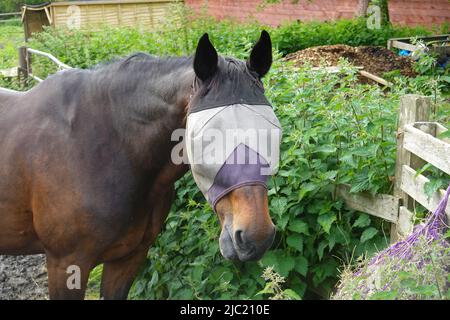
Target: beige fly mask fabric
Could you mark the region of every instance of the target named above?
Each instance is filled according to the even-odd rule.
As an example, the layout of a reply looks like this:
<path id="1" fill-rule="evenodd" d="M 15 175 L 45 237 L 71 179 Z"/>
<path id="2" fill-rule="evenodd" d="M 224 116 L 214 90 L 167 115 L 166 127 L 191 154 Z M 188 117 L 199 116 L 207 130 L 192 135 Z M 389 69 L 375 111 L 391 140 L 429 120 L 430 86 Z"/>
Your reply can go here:
<path id="1" fill-rule="evenodd" d="M 189 113 L 187 120 L 186 133 L 186 149 L 193 176 L 198 186 L 214 210 L 217 202 L 229 192 L 241 186 L 258 184 L 266 186 L 268 176 L 273 175 L 279 167 L 279 149 L 281 138 L 281 126 L 270 105 L 233 104 L 205 109 Z"/>

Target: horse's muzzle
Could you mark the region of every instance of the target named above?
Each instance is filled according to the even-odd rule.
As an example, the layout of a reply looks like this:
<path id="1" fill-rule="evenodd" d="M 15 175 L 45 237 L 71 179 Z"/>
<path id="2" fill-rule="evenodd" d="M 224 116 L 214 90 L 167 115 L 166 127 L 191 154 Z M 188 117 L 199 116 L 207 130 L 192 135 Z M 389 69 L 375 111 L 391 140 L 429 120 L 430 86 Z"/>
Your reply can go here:
<path id="1" fill-rule="evenodd" d="M 262 241 L 253 241 L 245 230 L 232 230 L 231 225 L 224 225 L 219 239 L 220 249 L 224 258 L 230 260 L 251 261 L 260 260 L 269 247 L 272 245 L 275 235 L 275 228 L 273 225 L 272 229 Z"/>

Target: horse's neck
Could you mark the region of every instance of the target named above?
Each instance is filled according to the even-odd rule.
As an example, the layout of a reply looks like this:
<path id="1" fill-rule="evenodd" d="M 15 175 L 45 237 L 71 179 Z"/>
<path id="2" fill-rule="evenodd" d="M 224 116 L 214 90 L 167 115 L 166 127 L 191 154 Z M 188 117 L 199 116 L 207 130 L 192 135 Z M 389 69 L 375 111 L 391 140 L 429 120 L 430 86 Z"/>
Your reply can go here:
<path id="1" fill-rule="evenodd" d="M 186 108 L 190 98 L 194 76 L 191 68 L 177 70 L 169 75 L 164 75 L 158 79 L 152 79 L 139 84 L 139 88 L 124 96 L 118 101 L 112 101 L 113 122 L 117 131 L 137 162 L 146 167 L 149 166 L 153 168 L 154 164 L 162 164 L 170 159 L 170 153 L 174 144 L 171 140 L 171 136 L 174 130 L 185 127 Z"/>

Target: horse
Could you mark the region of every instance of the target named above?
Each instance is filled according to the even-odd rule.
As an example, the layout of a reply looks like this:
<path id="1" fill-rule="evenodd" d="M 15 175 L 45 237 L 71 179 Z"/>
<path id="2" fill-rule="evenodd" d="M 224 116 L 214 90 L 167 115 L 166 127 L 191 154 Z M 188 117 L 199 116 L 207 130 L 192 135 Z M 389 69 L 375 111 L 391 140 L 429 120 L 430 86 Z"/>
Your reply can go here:
<path id="1" fill-rule="evenodd" d="M 175 163 L 171 159 L 172 150 L 178 143 L 170 138 L 174 130 L 185 127 L 193 102 L 226 99 L 230 97 L 245 102 L 244 96 L 250 96 L 260 101 L 265 100 L 261 79 L 269 70 L 272 63 L 272 46 L 269 34 L 263 30 L 246 61 L 218 55 L 206 33 L 199 39 L 194 56 L 180 57 L 158 57 L 139 53 L 88 69 L 74 69 L 59 71 L 28 91 L 22 93 L 0 88 L 0 254 L 13 255 L 46 254 L 49 299 L 84 299 L 90 271 L 99 264 L 103 264 L 100 294 L 101 299 L 126 299 L 132 284 L 152 245 L 160 232 L 171 207 L 174 195 L 174 183 L 190 169 L 190 163 Z M 214 205 L 221 226 L 220 249 L 225 258 L 245 261 L 259 259 L 271 245 L 274 238 L 275 228 L 269 214 L 267 188 L 261 183 L 245 183 L 224 192 Z"/>

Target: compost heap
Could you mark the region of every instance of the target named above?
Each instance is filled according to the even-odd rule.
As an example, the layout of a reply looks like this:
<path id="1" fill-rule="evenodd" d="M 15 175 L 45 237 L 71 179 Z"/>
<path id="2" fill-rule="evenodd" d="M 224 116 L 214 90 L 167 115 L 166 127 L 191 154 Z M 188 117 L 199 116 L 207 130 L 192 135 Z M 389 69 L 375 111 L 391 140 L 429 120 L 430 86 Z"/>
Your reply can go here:
<path id="1" fill-rule="evenodd" d="M 398 69 L 401 75 L 414 78 L 416 74 L 413 68 L 414 61 L 411 58 L 397 55 L 393 52 L 381 46 L 369 46 L 353 47 L 346 45 L 329 45 L 325 46 L 312 47 L 286 55 L 285 59 L 289 61 L 293 61 L 295 65 L 300 66 L 306 63 L 310 63 L 313 67 L 324 66 L 337 66 L 340 59 L 345 58 L 353 65 L 357 67 L 363 67 L 363 70 L 383 78 L 384 74 Z M 372 81 L 366 78 L 359 77 L 362 82 Z"/>
<path id="2" fill-rule="evenodd" d="M 444 299 L 450 299 L 450 257 L 449 226 L 445 212 L 450 194 L 450 185 L 434 213 L 429 216 L 425 222 L 416 226 L 411 235 L 380 252 L 372 258 L 363 260 L 356 271 L 347 268 L 341 275 L 341 279 L 336 291 L 332 298 L 337 299 Z"/>

